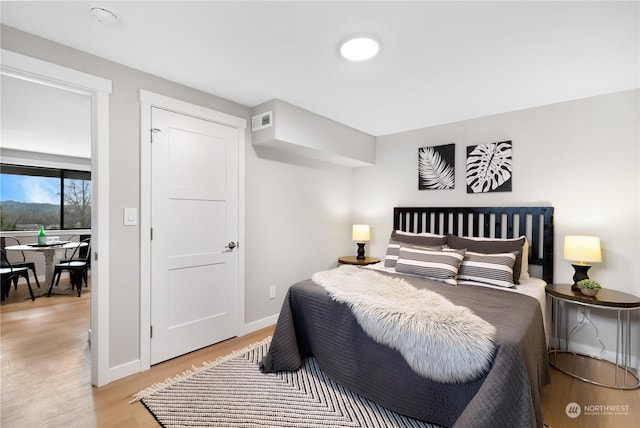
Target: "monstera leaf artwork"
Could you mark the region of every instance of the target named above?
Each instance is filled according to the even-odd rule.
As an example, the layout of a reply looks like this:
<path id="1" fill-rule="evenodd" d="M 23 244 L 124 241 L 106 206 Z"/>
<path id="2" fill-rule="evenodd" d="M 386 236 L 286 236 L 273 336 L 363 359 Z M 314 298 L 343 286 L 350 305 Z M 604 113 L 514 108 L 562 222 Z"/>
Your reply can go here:
<path id="1" fill-rule="evenodd" d="M 499 192 L 511 191 L 512 171 L 512 144 L 510 140 L 504 142 L 500 142 L 467 147 L 466 177 L 467 189 L 467 193 L 476 193 Z"/>
<path id="2" fill-rule="evenodd" d="M 439 146 L 423 147 L 418 150 L 418 156 L 419 190 L 434 190 L 451 189 L 455 188 L 455 171 L 454 167 L 455 151 L 455 144 L 448 144 Z"/>

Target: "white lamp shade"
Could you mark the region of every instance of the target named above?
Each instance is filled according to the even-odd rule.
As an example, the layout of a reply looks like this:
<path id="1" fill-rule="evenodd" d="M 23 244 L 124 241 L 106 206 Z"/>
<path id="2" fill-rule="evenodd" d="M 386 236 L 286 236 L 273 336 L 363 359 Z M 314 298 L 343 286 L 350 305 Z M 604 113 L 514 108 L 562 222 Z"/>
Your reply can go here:
<path id="1" fill-rule="evenodd" d="M 353 241 L 359 242 L 370 241 L 370 230 L 369 225 L 361 224 L 354 224 L 352 231 L 352 237 Z"/>
<path id="2" fill-rule="evenodd" d="M 594 236 L 566 236 L 564 242 L 564 258 L 567 260 L 578 262 L 578 264 L 582 263 L 601 262 L 602 260 L 601 256 L 600 239 Z"/>

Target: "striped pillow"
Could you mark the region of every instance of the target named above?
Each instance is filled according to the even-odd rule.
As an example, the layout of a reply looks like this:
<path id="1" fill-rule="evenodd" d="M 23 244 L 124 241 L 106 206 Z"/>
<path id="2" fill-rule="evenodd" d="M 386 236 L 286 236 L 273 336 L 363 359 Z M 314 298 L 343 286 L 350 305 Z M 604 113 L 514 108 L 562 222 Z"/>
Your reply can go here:
<path id="1" fill-rule="evenodd" d="M 400 248 L 403 243 L 395 241 L 392 239 L 390 239 L 388 244 L 386 253 L 385 257 L 384 266 L 390 268 L 395 268 L 396 266 Z"/>
<path id="2" fill-rule="evenodd" d="M 412 248 L 412 247 L 438 251 L 442 249 L 442 246 L 419 246 L 407 245 L 407 243 L 397 241 L 390 239 L 388 244 L 384 262 L 384 266 L 388 268 L 395 268 L 398 259 L 400 248 L 404 246 L 405 247 Z"/>
<path id="3" fill-rule="evenodd" d="M 458 279 L 499 286 L 504 287 L 514 287 L 513 274 L 513 268 L 517 256 L 517 252 L 501 253 L 491 254 L 471 252 L 466 252 L 458 273 Z"/>
<path id="4" fill-rule="evenodd" d="M 447 245 L 452 248 L 463 248 L 469 251 L 487 254 L 496 253 L 516 252 L 516 260 L 513 266 L 514 276 L 512 280 L 513 284 L 518 284 L 522 268 L 522 260 L 523 248 L 525 240 L 525 236 L 516 239 L 474 238 L 462 237 L 451 234 L 447 236 Z"/>
<path id="5" fill-rule="evenodd" d="M 464 249 L 453 249 L 433 250 L 416 247 L 408 247 L 402 246 L 399 250 L 399 254 L 396 265 L 396 272 L 416 275 L 435 280 L 444 282 L 450 285 L 457 285 L 456 277 L 465 253 Z"/>

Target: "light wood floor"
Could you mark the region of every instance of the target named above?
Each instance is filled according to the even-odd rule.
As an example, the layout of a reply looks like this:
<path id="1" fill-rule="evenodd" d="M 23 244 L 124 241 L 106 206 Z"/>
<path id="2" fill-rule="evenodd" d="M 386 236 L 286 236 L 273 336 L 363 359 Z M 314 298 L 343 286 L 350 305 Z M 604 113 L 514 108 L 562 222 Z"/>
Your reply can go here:
<path id="1" fill-rule="evenodd" d="M 20 300 L 14 303 L 3 304 L 0 308 L 1 348 L 0 360 L 1 368 L 1 388 L 0 425 L 4 428 L 45 427 L 85 428 L 92 427 L 155 427 L 160 426 L 140 402 L 129 404 L 133 394 L 152 384 L 219 357 L 258 341 L 272 334 L 274 328 L 268 328 L 206 348 L 155 366 L 149 370 L 117 381 L 100 388 L 91 387 L 89 373 L 90 362 L 87 338 L 90 291 L 84 291 L 81 299 L 74 295 L 37 298 L 36 302 Z M 583 428 L 623 428 L 640 427 L 640 390 L 619 391 L 587 384 L 552 369 L 552 383 L 543 389 L 543 403 L 545 422 L 550 428 L 578 427 Z M 569 418 L 564 411 L 569 402 L 595 406 L 615 405 L 628 406 L 628 411 L 621 415 L 581 415 L 575 419 Z"/>

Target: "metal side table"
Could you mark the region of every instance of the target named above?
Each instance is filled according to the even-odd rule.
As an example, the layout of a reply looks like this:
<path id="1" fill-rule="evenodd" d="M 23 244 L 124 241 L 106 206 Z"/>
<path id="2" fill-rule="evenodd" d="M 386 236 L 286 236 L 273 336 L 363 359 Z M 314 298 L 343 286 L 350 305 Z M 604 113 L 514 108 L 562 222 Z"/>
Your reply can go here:
<path id="1" fill-rule="evenodd" d="M 565 373 L 589 383 L 616 389 L 635 389 L 640 387 L 640 379 L 634 369 L 630 367 L 631 361 L 631 311 L 640 310 L 640 298 L 630 294 L 608 289 L 601 289 L 596 296 L 590 297 L 583 295 L 578 291 L 573 291 L 570 284 L 549 284 L 544 291 L 552 298 L 553 321 L 553 329 L 555 340 L 554 346 L 549 350 L 550 364 Z M 605 347 L 598 334 L 598 330 L 586 311 L 581 322 L 568 333 L 568 326 L 567 311 L 565 307 L 566 303 L 587 307 L 592 307 L 617 312 L 617 317 L 615 362 L 609 361 L 600 357 L 604 351 Z M 566 354 L 570 357 L 583 357 L 595 359 L 615 366 L 615 371 L 612 382 L 605 382 L 597 381 L 586 376 L 580 376 L 570 369 L 560 366 L 557 359 L 560 354 Z M 595 330 L 597 339 L 601 346 L 600 354 L 595 356 L 578 353 L 570 350 L 570 340 L 577 327 L 583 325 L 587 321 Z M 560 319 L 562 319 L 562 332 L 558 332 Z"/>

